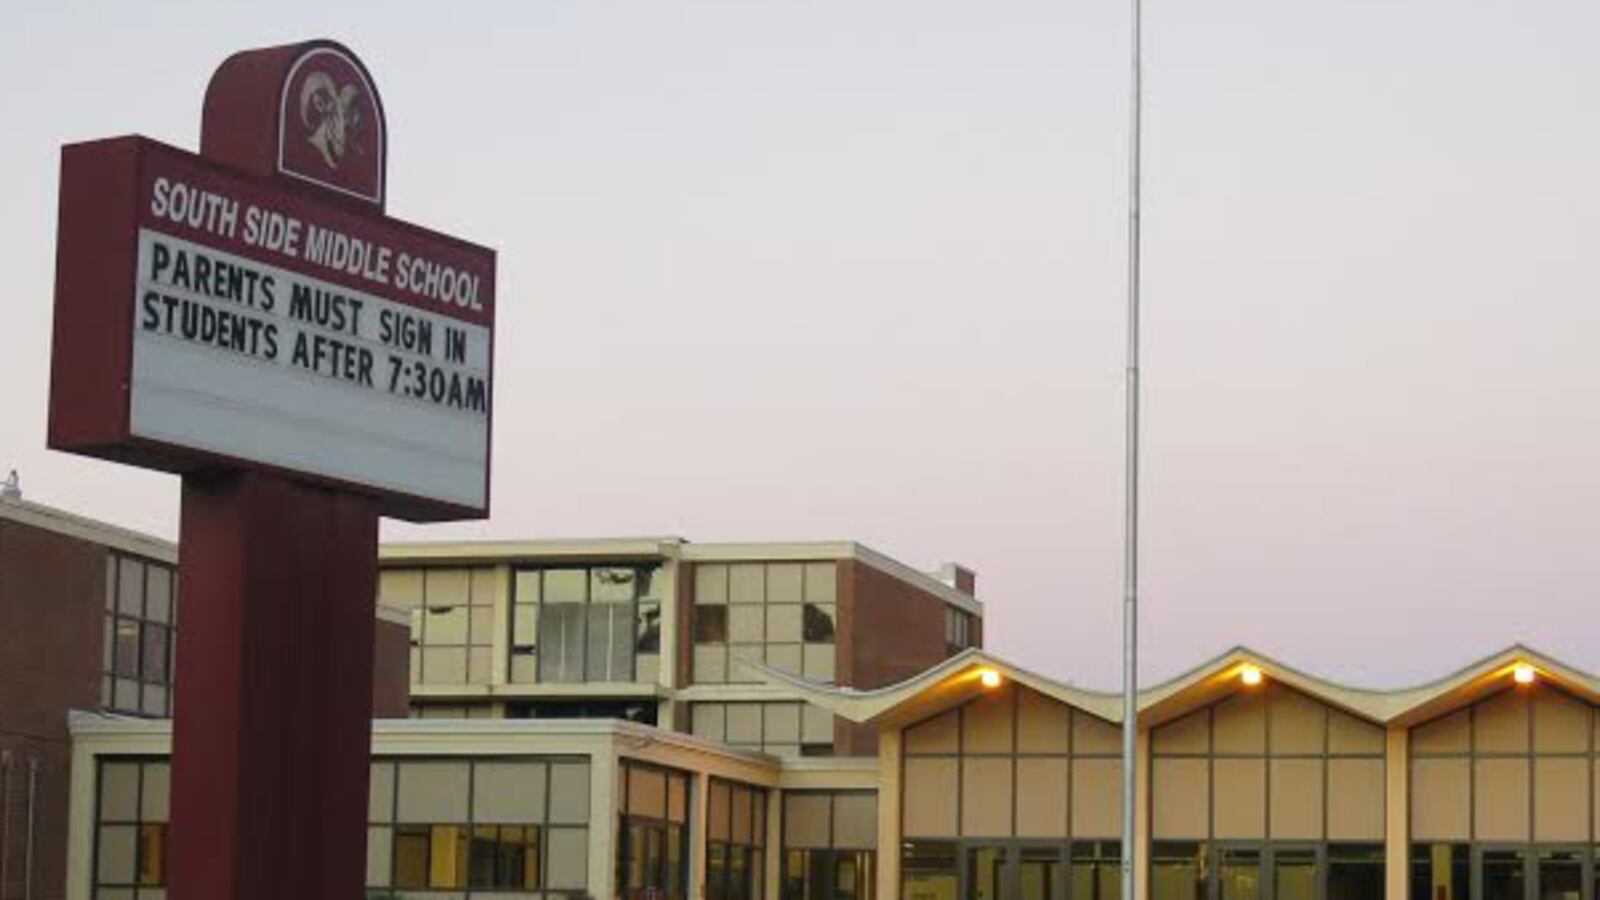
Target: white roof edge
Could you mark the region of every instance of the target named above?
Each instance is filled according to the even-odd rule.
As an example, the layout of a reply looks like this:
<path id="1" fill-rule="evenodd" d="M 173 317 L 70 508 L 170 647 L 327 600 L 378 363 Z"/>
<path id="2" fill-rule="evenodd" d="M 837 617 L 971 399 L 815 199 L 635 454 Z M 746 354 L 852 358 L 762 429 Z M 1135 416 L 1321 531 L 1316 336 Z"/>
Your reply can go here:
<path id="1" fill-rule="evenodd" d="M 1260 666 L 1268 675 L 1323 702 L 1382 725 L 1398 720 L 1459 688 L 1522 661 L 1555 677 L 1559 683 L 1580 689 L 1600 701 L 1600 679 L 1519 642 L 1492 653 L 1446 675 L 1419 685 L 1391 690 L 1349 687 L 1293 668 L 1248 647 L 1237 646 L 1181 674 L 1139 691 L 1138 708 L 1140 714 L 1233 668 L 1248 664 Z M 746 667 L 770 684 L 783 685 L 804 695 L 805 699 L 855 722 L 867 722 L 906 702 L 949 677 L 975 667 L 989 667 L 1044 694 L 1112 722 L 1121 722 L 1121 693 L 1080 688 L 1017 666 L 978 648 L 970 648 L 900 682 L 875 689 L 861 690 L 817 683 L 794 674 L 747 662 Z"/>
<path id="2" fill-rule="evenodd" d="M 459 559 L 479 560 L 490 559 L 512 560 L 545 556 L 568 557 L 598 557 L 671 556 L 682 541 L 680 537 L 640 537 L 458 541 L 384 542 L 379 545 L 378 554 L 380 563 L 436 561 Z"/>
<path id="3" fill-rule="evenodd" d="M 0 499 L 0 518 L 68 537 L 103 546 L 124 553 L 141 556 L 176 566 L 178 559 L 178 546 L 174 543 L 137 531 L 26 500 Z"/>

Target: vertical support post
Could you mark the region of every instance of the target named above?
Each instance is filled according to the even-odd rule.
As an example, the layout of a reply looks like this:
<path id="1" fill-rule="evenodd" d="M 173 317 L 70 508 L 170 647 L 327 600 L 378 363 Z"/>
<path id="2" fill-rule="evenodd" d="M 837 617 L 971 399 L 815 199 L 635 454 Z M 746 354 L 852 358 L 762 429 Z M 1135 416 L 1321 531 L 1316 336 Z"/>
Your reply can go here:
<path id="1" fill-rule="evenodd" d="M 1407 897 L 1410 867 L 1409 854 L 1409 751 L 1408 747 L 1409 733 L 1406 727 L 1391 725 L 1386 733 L 1385 794 L 1385 897 L 1389 900 L 1403 900 Z"/>
<path id="2" fill-rule="evenodd" d="M 1135 856 L 1137 810 L 1136 783 L 1137 751 L 1137 650 L 1138 642 L 1137 611 L 1139 587 L 1140 405 L 1141 176 L 1142 154 L 1142 0 L 1131 0 L 1132 21 L 1130 126 L 1126 376 L 1125 397 L 1125 521 L 1123 622 L 1122 845 L 1121 850 L 1122 900 L 1137 898 Z"/>
<path id="3" fill-rule="evenodd" d="M 313 488 L 281 477 L 252 471 L 185 476 L 182 489 L 180 590 L 184 603 L 178 642 L 173 749 L 171 892 L 172 900 L 343 900 L 363 895 L 375 621 L 377 503 L 370 498 Z"/>
<path id="4" fill-rule="evenodd" d="M 877 890 L 877 896 L 883 898 L 896 898 L 900 896 L 902 839 L 903 833 L 903 742 L 902 731 L 896 727 L 880 731 L 878 762 Z"/>

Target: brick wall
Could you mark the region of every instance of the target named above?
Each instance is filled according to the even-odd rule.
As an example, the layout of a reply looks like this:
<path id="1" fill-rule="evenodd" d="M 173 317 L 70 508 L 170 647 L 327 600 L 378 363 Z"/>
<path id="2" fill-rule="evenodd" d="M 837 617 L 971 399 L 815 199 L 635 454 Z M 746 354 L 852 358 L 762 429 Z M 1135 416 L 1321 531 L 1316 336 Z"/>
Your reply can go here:
<path id="1" fill-rule="evenodd" d="M 837 684 L 864 689 L 878 688 L 902 681 L 919 673 L 946 658 L 944 600 L 856 560 L 843 560 L 838 564 L 839 622 L 837 637 L 838 667 Z M 838 755 L 877 755 L 877 729 L 836 719 L 835 744 Z"/>
<path id="2" fill-rule="evenodd" d="M 106 551 L 95 544 L 0 520 L 0 796 L 0 846 L 5 862 L 5 882 L 0 896 L 23 896 L 28 822 L 27 798 L 30 762 L 37 763 L 31 896 L 44 900 L 63 897 L 70 774 L 70 742 L 66 724 L 67 709 L 98 709 L 103 629 Z"/>

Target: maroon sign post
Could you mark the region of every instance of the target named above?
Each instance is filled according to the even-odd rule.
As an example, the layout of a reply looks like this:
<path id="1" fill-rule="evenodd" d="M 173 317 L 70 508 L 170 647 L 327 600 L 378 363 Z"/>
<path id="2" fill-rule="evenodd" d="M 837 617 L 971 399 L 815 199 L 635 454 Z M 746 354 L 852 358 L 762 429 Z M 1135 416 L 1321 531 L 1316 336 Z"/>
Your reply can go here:
<path id="1" fill-rule="evenodd" d="M 51 448 L 182 474 L 179 589 L 185 600 L 177 650 L 169 890 L 174 900 L 355 899 L 364 887 L 378 515 L 430 522 L 488 515 L 495 272 L 494 252 L 385 215 L 387 133 L 382 103 L 363 64 L 340 44 L 318 41 L 236 54 L 218 68 L 206 93 L 199 156 L 135 136 L 66 146 L 62 158 L 49 441 Z"/>

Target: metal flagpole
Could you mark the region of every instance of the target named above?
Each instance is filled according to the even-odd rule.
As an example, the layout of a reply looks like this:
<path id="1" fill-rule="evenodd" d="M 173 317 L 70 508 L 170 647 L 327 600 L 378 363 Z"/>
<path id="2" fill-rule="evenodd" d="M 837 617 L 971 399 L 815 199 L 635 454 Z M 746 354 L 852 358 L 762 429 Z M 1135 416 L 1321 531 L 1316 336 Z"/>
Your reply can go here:
<path id="1" fill-rule="evenodd" d="M 1137 614 L 1139 579 L 1140 346 L 1141 232 L 1142 82 L 1142 0 L 1131 0 L 1132 14 L 1129 213 L 1127 295 L 1127 332 L 1125 401 L 1125 527 L 1123 589 L 1123 701 L 1121 891 L 1122 900 L 1135 900 L 1135 883 L 1137 696 Z"/>

